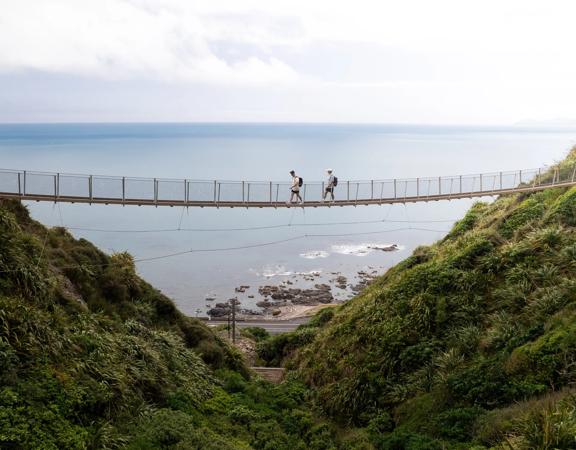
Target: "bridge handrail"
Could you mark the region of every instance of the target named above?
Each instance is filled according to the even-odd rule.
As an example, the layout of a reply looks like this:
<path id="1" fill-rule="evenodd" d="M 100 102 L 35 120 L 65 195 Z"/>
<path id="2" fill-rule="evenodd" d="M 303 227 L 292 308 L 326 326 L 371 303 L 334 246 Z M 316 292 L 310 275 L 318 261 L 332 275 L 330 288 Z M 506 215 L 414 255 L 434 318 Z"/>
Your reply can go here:
<path id="1" fill-rule="evenodd" d="M 38 200 L 50 199 L 68 201 L 100 202 L 141 204 L 200 205 L 238 204 L 273 205 L 288 200 L 290 181 L 279 181 L 198 180 L 183 178 L 158 178 L 98 175 L 5 169 L 0 169 L 0 197 L 32 198 Z M 407 199 L 421 200 L 458 197 L 514 191 L 532 184 L 532 188 L 576 182 L 576 164 L 567 168 L 555 166 L 532 169 L 445 176 L 401 178 L 370 180 L 340 180 L 336 189 L 338 201 L 353 204 L 365 202 L 400 201 Z M 304 182 L 300 193 L 305 202 L 321 202 L 326 195 L 325 181 Z"/>
<path id="2" fill-rule="evenodd" d="M 266 184 L 271 182 L 274 184 L 283 184 L 290 183 L 289 181 L 267 180 L 247 180 L 209 179 L 201 179 L 182 177 L 183 178 L 161 177 L 154 177 L 111 175 L 68 172 L 61 172 L 19 169 L 12 169 L 0 168 L 0 173 L 27 173 L 33 175 L 54 176 L 83 177 L 94 177 L 119 180 L 126 179 L 148 181 L 182 182 L 184 180 L 191 182 L 213 182 L 215 181 L 223 183 L 257 183 Z M 403 181 L 410 181 L 443 178 L 472 177 L 498 175 L 501 173 L 504 175 L 517 173 L 521 172 L 526 173 L 541 171 L 543 173 L 554 166 L 544 166 L 539 168 L 486 172 L 481 172 L 450 175 L 413 177 L 403 177 L 379 179 L 339 179 L 339 183 L 345 182 L 356 183 L 384 182 Z M 305 181 L 306 184 L 323 184 L 321 180 Z"/>

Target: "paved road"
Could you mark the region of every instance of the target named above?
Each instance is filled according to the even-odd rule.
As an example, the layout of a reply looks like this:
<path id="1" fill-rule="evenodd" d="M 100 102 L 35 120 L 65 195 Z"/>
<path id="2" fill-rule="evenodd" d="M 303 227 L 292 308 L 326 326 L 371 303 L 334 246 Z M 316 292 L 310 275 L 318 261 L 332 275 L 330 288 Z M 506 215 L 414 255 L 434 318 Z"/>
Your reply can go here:
<path id="1" fill-rule="evenodd" d="M 310 318 L 306 317 L 287 320 L 253 320 L 237 321 L 235 325 L 239 328 L 254 327 L 258 327 L 266 329 L 271 334 L 279 334 L 295 330 L 300 325 L 307 322 Z M 211 327 L 221 325 L 226 325 L 227 321 L 217 320 L 206 321 L 206 324 Z"/>

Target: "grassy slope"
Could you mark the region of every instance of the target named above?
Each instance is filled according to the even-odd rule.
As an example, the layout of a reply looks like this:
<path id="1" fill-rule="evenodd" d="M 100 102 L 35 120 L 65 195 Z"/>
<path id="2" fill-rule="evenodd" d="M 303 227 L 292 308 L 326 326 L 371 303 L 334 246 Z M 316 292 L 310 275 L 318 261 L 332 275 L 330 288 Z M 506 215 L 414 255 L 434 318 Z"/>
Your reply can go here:
<path id="1" fill-rule="evenodd" d="M 197 320 L 183 316 L 168 299 L 137 276 L 130 254 L 107 256 L 85 240 L 75 240 L 62 229 L 47 229 L 30 218 L 26 209 L 17 202 L 2 202 L 0 206 L 0 447 L 41 449 L 82 448 L 99 448 L 260 449 L 328 448 L 333 435 L 326 425 L 314 419 L 308 411 L 301 409 L 308 391 L 299 383 L 289 383 L 275 387 L 260 381 L 249 381 L 246 368 L 240 356 Z"/>
<path id="2" fill-rule="evenodd" d="M 287 362 L 306 383 L 316 389 L 316 401 L 323 411 L 337 420 L 368 428 L 375 446 L 382 448 L 470 448 L 473 444 L 489 446 L 505 442 L 513 448 L 576 448 L 576 403 L 572 388 L 576 380 L 576 188 L 548 190 L 532 194 L 503 197 L 491 204 L 477 203 L 443 241 L 417 250 L 355 299 L 342 306 L 324 325 L 299 330 L 298 335 L 281 337 L 284 341 L 262 347 L 260 352 L 270 360 L 299 346 Z M 559 167 L 571 173 L 576 162 L 575 148 Z"/>
<path id="3" fill-rule="evenodd" d="M 106 256 L 87 241 L 74 239 L 62 229 L 47 229 L 30 219 L 24 207 L 11 201 L 0 204 L 0 446 L 19 448 L 151 448 L 255 449 L 466 448 L 507 442 L 513 448 L 574 448 L 575 423 L 573 388 L 576 369 L 576 188 L 503 198 L 492 205 L 477 204 L 442 243 L 420 249 L 339 311 L 324 311 L 294 333 L 267 340 L 260 345 L 261 356 L 271 362 L 297 349 L 288 362 L 297 376 L 315 388 L 315 403 L 326 415 L 359 428 L 352 431 L 320 421 L 306 407 L 311 392 L 294 380 L 277 387 L 248 380 L 240 357 L 200 323 L 179 313 L 171 301 L 136 276 L 130 255 Z M 576 161 L 573 151 L 564 166 Z"/>

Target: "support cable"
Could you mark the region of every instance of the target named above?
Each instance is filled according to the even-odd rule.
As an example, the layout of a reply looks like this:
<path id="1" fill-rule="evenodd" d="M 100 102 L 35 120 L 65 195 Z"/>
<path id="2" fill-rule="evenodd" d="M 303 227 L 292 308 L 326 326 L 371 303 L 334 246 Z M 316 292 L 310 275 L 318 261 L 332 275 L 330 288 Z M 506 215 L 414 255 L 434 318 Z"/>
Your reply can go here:
<path id="1" fill-rule="evenodd" d="M 139 258 L 134 259 L 134 263 L 160 260 L 187 254 L 197 253 L 234 251 L 257 248 L 281 244 L 302 239 L 318 237 L 344 237 L 381 234 L 385 233 L 407 231 L 441 232 L 446 234 L 450 230 L 442 230 L 422 228 L 416 228 L 412 227 L 408 228 L 407 227 L 394 229 L 382 230 L 370 232 L 347 233 L 341 234 L 305 234 L 285 239 L 241 246 L 213 248 L 197 249 L 191 249 L 158 256 Z M 110 265 L 108 263 L 94 264 L 78 265 L 59 267 L 61 269 L 71 269 L 85 267 L 97 267 Z M 16 272 L 23 269 L 8 270 L 0 271 L 2 273 Z M 47 232 L 46 239 L 48 234 Z"/>
<path id="2" fill-rule="evenodd" d="M 297 227 L 308 227 L 325 226 L 348 225 L 374 224 L 391 223 L 409 223 L 413 224 L 426 223 L 453 223 L 460 219 L 428 220 L 397 220 L 384 218 L 376 220 L 339 222 L 313 223 L 293 223 L 272 225 L 245 227 L 223 228 L 176 228 L 154 229 L 113 229 L 84 227 L 72 226 L 64 227 L 69 230 L 80 231 L 110 233 L 152 233 L 175 232 L 219 232 L 242 231 L 254 231 L 270 229 L 290 228 Z"/>

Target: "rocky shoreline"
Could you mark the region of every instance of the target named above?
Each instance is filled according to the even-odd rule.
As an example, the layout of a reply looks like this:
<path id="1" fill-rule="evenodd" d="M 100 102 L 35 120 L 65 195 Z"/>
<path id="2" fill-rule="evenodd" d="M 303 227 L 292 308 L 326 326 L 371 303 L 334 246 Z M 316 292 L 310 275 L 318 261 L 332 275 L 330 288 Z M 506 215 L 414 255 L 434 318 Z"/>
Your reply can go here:
<path id="1" fill-rule="evenodd" d="M 276 285 L 263 285 L 258 287 L 258 295 L 262 298 L 255 303 L 259 309 L 244 308 L 238 297 L 231 298 L 224 302 L 210 303 L 207 314 L 212 318 L 225 318 L 231 314 L 233 305 L 235 305 L 237 318 L 255 317 L 284 319 L 288 317 L 293 318 L 308 314 L 315 306 L 342 303 L 335 296 L 334 291 L 346 291 L 354 295 L 361 291 L 373 281 L 378 275 L 378 271 L 373 267 L 368 267 L 368 270 L 361 270 L 357 272 L 357 281 L 354 285 L 341 272 L 330 272 L 331 278 L 325 283 L 318 282 L 320 271 L 302 275 L 298 278 L 291 280 L 285 280 Z M 247 285 L 242 285 L 235 288 L 235 294 L 246 294 L 252 287 Z M 299 281 L 316 282 L 312 287 L 294 287 Z M 204 299 L 208 302 L 214 302 L 217 298 L 210 296 Z M 249 293 L 245 296 L 250 299 L 255 299 L 255 294 Z"/>

